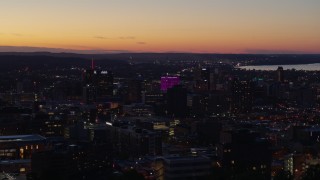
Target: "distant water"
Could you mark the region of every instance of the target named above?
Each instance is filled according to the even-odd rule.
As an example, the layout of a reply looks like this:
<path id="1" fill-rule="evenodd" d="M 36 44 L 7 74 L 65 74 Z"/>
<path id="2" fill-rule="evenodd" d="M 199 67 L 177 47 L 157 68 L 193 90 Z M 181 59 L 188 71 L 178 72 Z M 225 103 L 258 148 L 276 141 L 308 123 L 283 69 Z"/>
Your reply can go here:
<path id="1" fill-rule="evenodd" d="M 266 65 L 248 66 L 239 66 L 238 68 L 250 70 L 256 69 L 254 70 L 278 70 L 276 69 L 280 66 L 283 67 L 284 70 L 289 70 L 293 69 L 297 70 L 314 71 L 320 71 L 320 63 L 316 63 L 312 64 L 306 64 L 288 65 Z"/>

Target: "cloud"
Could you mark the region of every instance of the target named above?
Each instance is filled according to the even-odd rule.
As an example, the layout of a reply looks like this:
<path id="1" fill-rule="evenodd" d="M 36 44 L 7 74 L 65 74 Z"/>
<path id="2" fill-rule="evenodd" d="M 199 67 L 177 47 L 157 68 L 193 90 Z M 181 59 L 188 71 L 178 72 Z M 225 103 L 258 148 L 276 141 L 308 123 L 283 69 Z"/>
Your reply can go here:
<path id="1" fill-rule="evenodd" d="M 110 39 L 110 38 L 102 36 L 95 36 L 94 38 L 103 40 L 106 39 Z"/>
<path id="2" fill-rule="evenodd" d="M 23 34 L 17 33 L 12 33 L 13 36 L 19 36 L 17 37 L 23 36 Z"/>
<path id="3" fill-rule="evenodd" d="M 122 36 L 117 39 L 128 40 L 132 40 L 136 38 L 133 36 Z"/>
<path id="4" fill-rule="evenodd" d="M 94 38 L 103 40 L 108 39 L 112 39 L 117 40 L 115 39 L 124 40 L 133 40 L 136 38 L 133 36 L 122 36 L 118 37 L 114 38 L 116 37 L 112 38 L 104 36 L 94 36 Z"/>
<path id="5" fill-rule="evenodd" d="M 142 45 L 146 45 L 148 43 L 144 42 L 137 42 L 137 44 Z"/>
<path id="6" fill-rule="evenodd" d="M 15 36 L 18 37 L 25 36 L 25 34 L 17 33 L 4 33 L 0 32 L 0 35 Z"/>

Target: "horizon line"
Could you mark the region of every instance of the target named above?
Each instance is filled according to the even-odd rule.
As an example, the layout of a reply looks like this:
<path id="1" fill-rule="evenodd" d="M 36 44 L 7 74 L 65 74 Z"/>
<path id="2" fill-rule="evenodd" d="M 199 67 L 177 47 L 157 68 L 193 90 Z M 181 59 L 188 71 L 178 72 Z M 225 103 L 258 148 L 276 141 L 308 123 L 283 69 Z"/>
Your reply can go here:
<path id="1" fill-rule="evenodd" d="M 47 47 L 27 46 L 0 46 L 0 53 L 43 53 L 64 54 L 62 53 L 69 54 L 95 55 L 120 54 L 231 54 L 235 54 L 243 55 L 247 54 L 258 55 L 310 55 L 320 55 L 320 52 L 309 52 L 297 51 L 275 50 L 259 50 L 261 49 L 253 50 L 244 50 L 244 52 L 203 52 L 181 51 L 138 51 L 122 50 L 92 49 L 77 49 L 55 48 Z"/>

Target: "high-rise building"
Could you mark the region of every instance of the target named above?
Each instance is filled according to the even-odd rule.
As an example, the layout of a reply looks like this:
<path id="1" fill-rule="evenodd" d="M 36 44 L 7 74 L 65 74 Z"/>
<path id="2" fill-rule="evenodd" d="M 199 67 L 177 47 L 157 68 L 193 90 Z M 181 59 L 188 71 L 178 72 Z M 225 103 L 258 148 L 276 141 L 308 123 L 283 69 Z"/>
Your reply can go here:
<path id="1" fill-rule="evenodd" d="M 92 103 L 96 101 L 96 90 L 95 86 L 88 84 L 87 85 L 83 87 L 83 97 L 86 103 L 88 104 Z"/>
<path id="2" fill-rule="evenodd" d="M 215 90 L 215 85 L 214 78 L 215 76 L 213 71 L 212 71 L 208 68 L 200 68 L 202 69 L 198 69 L 195 71 L 194 82 L 194 90 L 198 92 L 205 92 L 213 90 Z"/>
<path id="3" fill-rule="evenodd" d="M 94 102 L 99 98 L 103 98 L 114 95 L 113 94 L 113 73 L 110 71 L 105 71 L 90 69 L 88 69 L 84 71 L 83 78 L 83 96 L 86 102 L 86 103 L 90 103 Z"/>
<path id="4" fill-rule="evenodd" d="M 94 70 L 92 69 L 88 69 L 84 71 L 83 76 L 83 82 L 86 84 L 93 84 L 93 82 Z"/>
<path id="5" fill-rule="evenodd" d="M 169 115 L 173 115 L 175 117 L 184 117 L 186 116 L 188 112 L 187 105 L 187 89 L 181 86 L 182 85 L 177 85 L 167 91 L 167 107 L 168 113 Z"/>
<path id="6" fill-rule="evenodd" d="M 232 85 L 232 111 L 235 113 L 247 113 L 251 111 L 253 103 L 253 86 L 252 82 L 248 81 L 240 81 L 239 79 L 235 78 Z"/>
<path id="7" fill-rule="evenodd" d="M 100 97 L 112 96 L 113 94 L 113 73 L 110 71 L 101 71 L 95 70 L 94 73 L 94 85 L 96 86 L 97 90 L 97 96 Z"/>
<path id="8" fill-rule="evenodd" d="M 128 82 L 128 89 L 126 97 L 126 102 L 127 104 L 134 103 L 141 103 L 142 101 L 142 85 L 143 81 L 140 79 L 130 79 Z"/>
<path id="9" fill-rule="evenodd" d="M 227 171 L 231 169 L 240 173 L 245 172 L 252 171 L 256 172 L 267 179 L 271 179 L 271 168 L 272 156 L 271 145 L 267 139 L 260 137 L 259 133 L 250 131 L 246 129 L 242 129 L 240 130 L 232 130 L 222 131 L 220 137 L 220 143 L 222 143 L 218 145 L 218 156 L 222 161 L 223 168 Z"/>
<path id="10" fill-rule="evenodd" d="M 277 81 L 280 82 L 284 82 L 284 72 L 283 67 L 279 66 L 277 70 Z"/>
<path id="11" fill-rule="evenodd" d="M 96 89 L 93 82 L 94 82 L 94 70 L 92 69 L 88 69 L 84 71 L 83 76 L 83 97 L 86 103 L 91 103 L 95 101 L 96 99 Z"/>
<path id="12" fill-rule="evenodd" d="M 164 76 L 166 77 L 161 77 L 161 90 L 165 92 L 170 88 L 172 88 L 174 86 L 179 84 L 180 82 L 180 78 L 176 76 Z"/>

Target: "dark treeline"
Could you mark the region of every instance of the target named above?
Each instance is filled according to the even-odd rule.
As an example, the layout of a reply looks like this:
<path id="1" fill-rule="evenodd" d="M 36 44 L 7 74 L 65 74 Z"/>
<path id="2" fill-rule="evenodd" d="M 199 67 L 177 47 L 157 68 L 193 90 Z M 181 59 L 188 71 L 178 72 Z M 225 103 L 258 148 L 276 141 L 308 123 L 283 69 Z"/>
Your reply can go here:
<path id="1" fill-rule="evenodd" d="M 56 53 L 38 52 L 40 53 L 0 53 L 0 71 L 12 70 L 27 67 L 35 69 L 41 69 L 49 67 L 69 67 L 73 66 L 82 67 L 87 67 L 91 65 L 90 61 L 93 57 L 96 61 L 96 65 L 103 66 L 111 66 L 128 65 L 128 62 L 141 63 L 152 63 L 156 62 L 179 63 L 179 61 L 202 61 L 225 62 L 232 64 L 241 63 L 241 65 L 272 65 L 301 64 L 320 63 L 320 55 L 313 54 L 305 55 L 265 55 L 261 54 L 257 55 L 251 54 L 201 54 L 179 53 L 133 53 L 111 54 L 96 54 L 92 55 L 86 54 Z"/>

